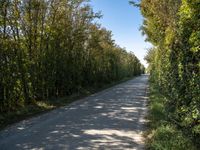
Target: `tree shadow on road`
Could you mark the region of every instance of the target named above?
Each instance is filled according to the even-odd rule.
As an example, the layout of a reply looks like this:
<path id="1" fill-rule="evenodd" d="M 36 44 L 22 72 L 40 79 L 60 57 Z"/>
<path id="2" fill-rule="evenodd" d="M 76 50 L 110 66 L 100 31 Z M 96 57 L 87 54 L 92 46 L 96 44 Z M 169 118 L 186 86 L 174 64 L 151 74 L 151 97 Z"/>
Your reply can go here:
<path id="1" fill-rule="evenodd" d="M 2 137 L 2 142 L 0 139 L 0 145 L 1 149 L 67 149 L 71 150 L 78 149 L 76 150 L 103 149 L 142 149 L 144 145 L 144 141 L 142 137 L 142 133 L 145 129 L 145 122 L 144 118 L 147 110 L 146 105 L 147 101 L 146 92 L 146 76 L 145 76 L 139 80 L 133 80 L 119 85 L 104 92 L 91 96 L 80 102 L 75 103 L 68 107 L 65 107 L 42 116 L 31 121 L 27 121 L 23 124 L 16 127 L 13 131 L 18 131 L 15 136 L 12 136 L 10 140 L 10 144 L 6 142 L 6 138 Z M 9 133 L 4 133 L 0 136 L 8 136 L 13 132 L 8 130 Z M 40 125 L 36 123 L 40 121 Z"/>

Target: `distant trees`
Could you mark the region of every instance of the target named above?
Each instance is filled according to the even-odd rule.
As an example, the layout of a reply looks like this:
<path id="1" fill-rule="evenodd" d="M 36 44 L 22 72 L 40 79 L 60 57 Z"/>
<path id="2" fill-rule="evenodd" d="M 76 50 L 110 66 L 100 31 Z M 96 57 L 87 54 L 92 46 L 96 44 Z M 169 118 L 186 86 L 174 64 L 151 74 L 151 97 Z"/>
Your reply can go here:
<path id="1" fill-rule="evenodd" d="M 200 4 L 199 0 L 175 0 L 142 0 L 139 5 L 142 13 L 145 19 L 142 28 L 143 33 L 147 35 L 147 40 L 151 42 L 154 46 L 147 54 L 146 59 L 148 62 L 151 75 L 151 80 L 155 82 L 160 87 L 160 91 L 165 94 L 168 98 L 166 102 L 166 107 L 169 117 L 179 122 L 183 129 L 187 129 L 188 133 L 189 131 L 199 145 L 200 129 L 200 35 L 200 18 L 199 14 L 200 10 Z"/>
<path id="2" fill-rule="evenodd" d="M 111 32 L 101 27 L 97 24 L 93 23 L 93 19 L 100 17 L 100 13 L 94 13 L 88 4 L 83 0 L 1 0 L 0 3 L 0 112 L 5 112 L 12 111 L 38 100 L 44 100 L 53 97 L 59 97 L 69 95 L 82 89 L 88 87 L 99 86 L 128 77 L 139 75 L 143 68 L 139 61 L 133 53 L 129 53 L 115 44 L 112 38 Z"/>

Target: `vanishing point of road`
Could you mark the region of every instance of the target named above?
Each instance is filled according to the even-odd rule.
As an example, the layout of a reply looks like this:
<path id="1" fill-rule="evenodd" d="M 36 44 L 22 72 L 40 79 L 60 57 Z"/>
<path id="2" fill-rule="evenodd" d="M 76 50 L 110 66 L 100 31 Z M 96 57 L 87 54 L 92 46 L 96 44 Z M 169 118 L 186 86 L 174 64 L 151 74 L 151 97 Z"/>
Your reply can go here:
<path id="1" fill-rule="evenodd" d="M 40 116 L 20 122 L 0 132 L 0 150 L 29 150 L 31 149 L 36 150 L 111 150 L 137 150 L 144 149 L 144 139 L 142 135 L 145 129 L 145 116 L 147 112 L 147 97 L 148 75 L 143 75 L 133 79 L 100 92 L 75 102 L 68 106 L 57 109 Z"/>

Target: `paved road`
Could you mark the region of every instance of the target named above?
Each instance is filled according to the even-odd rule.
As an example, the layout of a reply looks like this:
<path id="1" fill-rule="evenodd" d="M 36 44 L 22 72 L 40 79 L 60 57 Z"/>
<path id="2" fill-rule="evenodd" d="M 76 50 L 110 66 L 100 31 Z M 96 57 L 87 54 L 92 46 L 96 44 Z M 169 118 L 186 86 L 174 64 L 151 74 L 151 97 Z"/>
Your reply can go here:
<path id="1" fill-rule="evenodd" d="M 144 117 L 147 111 L 146 104 L 147 99 L 146 94 L 148 75 L 143 75 L 134 79 L 118 85 L 73 103 L 69 106 L 58 109 L 46 114 L 19 123 L 0 132 L 0 150 L 32 149 L 47 150 L 49 149 L 60 150 L 64 149 L 69 150 L 108 150 L 124 150 L 128 149 L 132 150 L 137 149 L 135 150 L 143 149 L 144 144 L 144 140 L 142 137 L 142 133 L 145 128 L 145 122 Z"/>

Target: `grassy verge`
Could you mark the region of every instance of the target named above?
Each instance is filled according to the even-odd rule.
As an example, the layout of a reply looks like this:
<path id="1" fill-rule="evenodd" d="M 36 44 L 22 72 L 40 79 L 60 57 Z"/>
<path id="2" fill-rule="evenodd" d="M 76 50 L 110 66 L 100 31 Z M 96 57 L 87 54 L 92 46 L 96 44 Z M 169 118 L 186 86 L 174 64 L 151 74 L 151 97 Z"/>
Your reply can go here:
<path id="1" fill-rule="evenodd" d="M 150 150 L 195 150 L 195 148 L 192 143 L 190 139 L 189 139 L 185 136 L 184 135 L 181 130 L 178 129 L 175 124 L 174 124 L 168 120 L 165 110 L 165 104 L 166 98 L 162 95 L 160 94 L 159 89 L 155 84 L 150 82 L 149 97 L 150 97 L 149 106 L 149 111 L 148 120 L 149 120 L 147 133 L 145 135 L 147 139 L 147 149 Z"/>
<path id="2" fill-rule="evenodd" d="M 29 118 L 46 113 L 54 109 L 65 106 L 75 101 L 90 95 L 94 93 L 98 92 L 111 87 L 113 86 L 129 80 L 133 78 L 133 77 L 129 78 L 126 78 L 122 80 L 108 84 L 102 86 L 97 88 L 98 87 L 91 87 L 87 89 L 82 89 L 79 93 L 75 93 L 72 95 L 66 97 L 51 99 L 44 101 L 37 101 L 33 104 L 32 105 L 28 105 L 13 112 L 9 112 L 0 114 L 0 130 L 1 130 L 10 125 Z"/>

